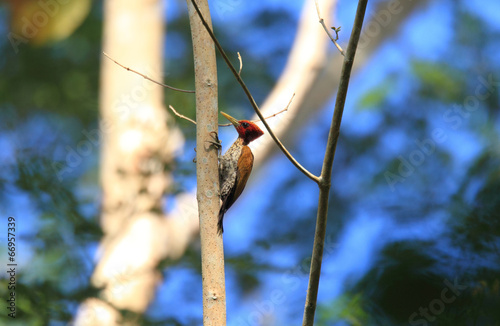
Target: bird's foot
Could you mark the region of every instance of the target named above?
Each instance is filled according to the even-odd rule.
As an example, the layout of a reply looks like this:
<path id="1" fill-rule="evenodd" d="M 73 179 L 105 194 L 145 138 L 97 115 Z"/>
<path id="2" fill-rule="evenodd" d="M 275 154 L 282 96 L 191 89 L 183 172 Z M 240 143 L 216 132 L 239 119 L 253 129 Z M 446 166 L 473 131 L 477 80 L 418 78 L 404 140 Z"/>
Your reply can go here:
<path id="1" fill-rule="evenodd" d="M 207 141 L 205 141 L 211 145 L 209 146 L 213 146 L 217 149 L 218 153 L 218 159 L 220 159 L 221 155 L 222 145 L 220 140 L 219 140 L 217 132 L 213 131 L 209 133 L 212 135 L 213 135 L 214 140 Z M 196 158 L 197 157 L 193 158 L 193 163 L 197 163 Z M 195 153 L 197 152 L 196 148 L 194 148 Z"/>
<path id="2" fill-rule="evenodd" d="M 222 147 L 222 144 L 218 137 L 218 133 L 215 131 L 210 132 L 210 133 L 214 139 L 213 141 L 206 141 L 215 147 L 217 149 L 218 153 L 218 158 L 220 159 Z"/>

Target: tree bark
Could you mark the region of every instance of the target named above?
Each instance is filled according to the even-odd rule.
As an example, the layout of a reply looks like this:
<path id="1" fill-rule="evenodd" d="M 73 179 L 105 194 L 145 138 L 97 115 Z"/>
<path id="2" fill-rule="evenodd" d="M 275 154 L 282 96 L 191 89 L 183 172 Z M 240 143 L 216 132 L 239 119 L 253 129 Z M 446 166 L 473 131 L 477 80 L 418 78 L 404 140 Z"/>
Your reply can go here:
<path id="1" fill-rule="evenodd" d="M 197 131 L 196 133 L 197 147 L 197 197 L 200 226 L 202 273 L 203 310 L 203 325 L 208 326 L 221 326 L 226 325 L 226 307 L 224 259 L 222 236 L 217 235 L 217 222 L 220 203 L 217 149 L 213 144 L 215 140 L 214 136 L 218 129 L 217 73 L 215 51 L 213 42 L 202 23 L 191 1 L 187 0 L 193 46 L 195 74 Z M 207 0 L 197 0 L 197 4 L 201 13 L 211 28 L 211 19 Z"/>
<path id="2" fill-rule="evenodd" d="M 162 199 L 166 190 L 172 182 L 172 177 L 164 167 L 172 163 L 174 152 L 183 145 L 183 137 L 178 130 L 167 126 L 167 112 L 163 105 L 163 88 L 129 72 L 103 57 L 101 71 L 100 110 L 101 115 L 99 140 L 101 144 L 101 182 L 103 191 L 101 222 L 104 234 L 99 250 L 99 259 L 91 281 L 94 286 L 103 288 L 98 298 L 87 299 L 80 307 L 75 320 L 75 325 L 118 325 L 121 318 L 118 308 L 143 313 L 152 300 L 156 286 L 161 280 L 161 275 L 156 269 L 159 261 L 167 256 L 178 257 L 193 236 L 193 230 L 197 230 L 197 223 L 192 223 L 189 217 L 182 219 L 166 219 L 162 211 Z M 104 23 L 103 50 L 117 60 L 157 80 L 162 80 L 164 29 L 162 1 L 107 0 L 104 4 Z"/>

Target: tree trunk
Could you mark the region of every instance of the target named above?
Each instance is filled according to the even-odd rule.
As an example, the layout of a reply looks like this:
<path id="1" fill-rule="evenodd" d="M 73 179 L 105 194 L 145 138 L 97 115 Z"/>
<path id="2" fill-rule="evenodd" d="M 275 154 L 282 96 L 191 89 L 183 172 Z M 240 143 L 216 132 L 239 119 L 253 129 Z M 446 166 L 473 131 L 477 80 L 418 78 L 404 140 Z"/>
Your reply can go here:
<path id="1" fill-rule="evenodd" d="M 191 0 L 187 0 L 193 45 L 196 93 L 197 143 L 197 198 L 199 210 L 201 249 L 202 274 L 203 310 L 203 326 L 226 326 L 226 306 L 224 260 L 222 236 L 217 235 L 217 223 L 220 204 L 218 163 L 217 156 L 217 147 L 212 143 L 215 139 L 213 134 L 218 131 L 217 70 L 214 44 L 202 23 L 198 14 Z M 207 0 L 197 0 L 197 4 L 201 13 L 211 29 L 211 19 Z"/>
<path id="2" fill-rule="evenodd" d="M 99 250 L 99 261 L 92 277 L 92 284 L 103 289 L 98 299 L 90 299 L 82 304 L 76 317 L 76 325 L 117 325 L 120 321 L 120 315 L 116 308 L 128 310 L 142 314 L 152 300 L 156 286 L 161 280 L 161 275 L 156 269 L 158 262 L 167 255 L 174 256 L 179 254 L 169 245 L 175 243 L 188 244 L 194 227 L 182 228 L 178 220 L 165 219 L 162 209 L 162 198 L 172 179 L 164 167 L 172 162 L 173 152 L 183 145 L 183 138 L 178 131 L 167 126 L 167 112 L 163 106 L 162 88 L 118 66 L 103 56 L 101 71 L 100 123 L 101 155 L 102 211 L 101 222 L 104 234 Z M 116 60 L 157 80 L 162 80 L 162 52 L 164 33 L 162 1 L 106 0 L 104 10 L 104 25 L 103 50 Z M 173 227 L 180 231 L 172 242 Z"/>

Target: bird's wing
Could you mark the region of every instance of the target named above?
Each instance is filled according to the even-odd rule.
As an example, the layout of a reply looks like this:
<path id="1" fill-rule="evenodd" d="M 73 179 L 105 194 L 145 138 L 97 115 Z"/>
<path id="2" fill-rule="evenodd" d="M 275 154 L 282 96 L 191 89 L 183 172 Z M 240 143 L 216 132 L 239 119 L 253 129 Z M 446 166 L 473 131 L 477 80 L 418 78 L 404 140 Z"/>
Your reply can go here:
<path id="1" fill-rule="evenodd" d="M 221 213 L 225 213 L 239 197 L 244 189 L 252 169 L 254 157 L 253 154 L 248 146 L 243 146 L 240 157 L 237 163 L 236 175 L 236 179 L 232 187 L 228 192 L 226 197 L 222 198 Z"/>
<path id="2" fill-rule="evenodd" d="M 222 202 L 218 218 L 218 233 L 222 235 L 223 229 L 223 218 L 225 213 L 239 197 L 244 189 L 252 169 L 253 165 L 254 158 L 253 154 L 248 146 L 244 146 L 242 149 L 240 158 L 238 160 L 237 164 L 237 168 L 236 179 L 233 186 L 226 197 L 222 198 Z"/>
<path id="3" fill-rule="evenodd" d="M 248 179 L 252 170 L 254 158 L 253 154 L 248 146 L 244 146 L 242 149 L 242 152 L 237 164 L 237 170 L 236 183 L 233 197 L 233 202 L 236 201 L 243 191 L 246 185 Z"/>

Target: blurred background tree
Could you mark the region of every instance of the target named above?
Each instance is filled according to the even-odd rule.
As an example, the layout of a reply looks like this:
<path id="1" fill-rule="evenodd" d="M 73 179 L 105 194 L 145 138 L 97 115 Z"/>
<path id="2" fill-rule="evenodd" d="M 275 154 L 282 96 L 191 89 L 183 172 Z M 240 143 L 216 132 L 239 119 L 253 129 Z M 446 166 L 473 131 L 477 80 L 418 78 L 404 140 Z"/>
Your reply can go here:
<path id="1" fill-rule="evenodd" d="M 317 317 L 318 325 L 500 325 L 500 253 L 499 104 L 500 68 L 496 53 L 500 47 L 500 6 L 497 1 L 437 0 L 416 5 L 403 1 L 371 1 L 365 28 L 365 48 L 361 47 L 357 71 L 351 83 L 334 170 L 328 235 L 319 296 L 320 309 Z M 49 19 L 45 27 L 24 40 L 8 36 L 23 35 L 23 17 L 35 17 L 39 2 L 10 0 L 1 7 L 2 31 L 0 69 L 0 161 L 0 211 L 3 217 L 17 216 L 18 258 L 17 317 L 14 321 L 2 313 L 0 319 L 9 325 L 65 325 L 73 319 L 81 302 L 101 294 L 89 280 L 98 262 L 98 247 L 104 235 L 101 226 L 100 143 L 89 149 L 88 155 L 78 155 L 78 146 L 89 139 L 85 133 L 97 129 L 103 19 L 103 2 L 80 0 L 59 1 L 61 11 Z M 280 155 L 266 155 L 235 210 L 243 213 L 227 215 L 225 233 L 228 325 L 285 325 L 301 323 L 314 226 L 317 190 Z M 243 74 L 259 103 L 264 101 L 282 73 L 299 24 L 302 1 L 272 2 L 217 1 L 211 3 L 215 30 L 227 51 L 243 53 Z M 150 306 L 143 314 L 121 309 L 124 320 L 143 325 L 199 325 L 201 321 L 201 287 L 198 243 L 194 240 L 180 258 L 162 260 L 156 268 L 162 277 Z M 333 105 L 331 99 L 335 88 L 326 83 L 312 85 L 331 89 L 317 112 L 311 100 L 298 101 L 308 114 L 276 117 L 278 125 L 294 119 L 284 137 L 298 159 L 312 171 L 319 171 Z M 166 36 L 163 45 L 165 82 L 188 89 L 194 85 L 188 21 L 184 1 L 164 2 Z M 191 192 L 194 186 L 194 128 L 184 120 L 170 119 L 169 125 L 180 127 L 185 138 L 184 148 L 165 169 L 173 172 L 173 182 L 164 195 L 162 210 L 168 214 L 179 210 L 178 195 Z M 219 67 L 220 106 L 236 117 L 249 117 L 252 112 L 235 82 L 220 62 Z M 346 44 L 356 3 L 339 1 L 331 25 L 342 26 L 341 43 Z M 194 96 L 163 90 L 164 100 L 189 117 L 194 117 Z M 235 135 L 228 129 L 221 132 L 222 145 L 230 144 Z M 5 298 L 8 282 L 1 276 L 0 293 Z M 331 45 L 328 60 L 340 56 Z M 193 212 L 189 205 L 180 208 L 181 213 Z M 326 67 L 320 67 L 321 76 L 329 74 Z M 254 153 L 259 160 L 258 143 Z"/>

